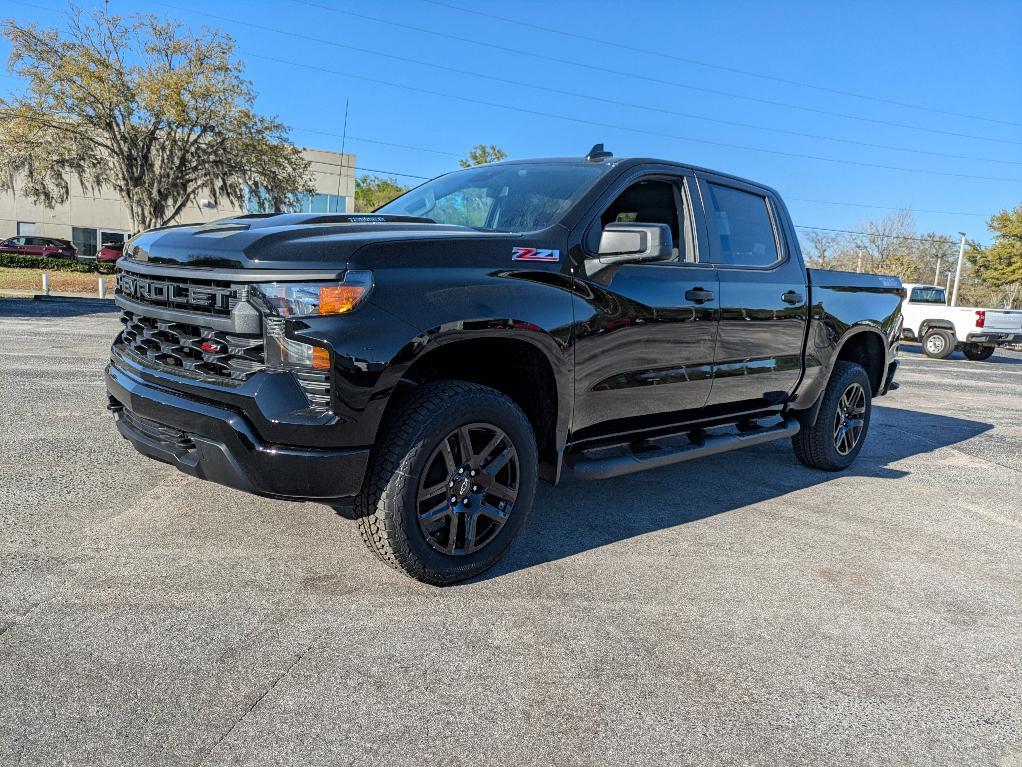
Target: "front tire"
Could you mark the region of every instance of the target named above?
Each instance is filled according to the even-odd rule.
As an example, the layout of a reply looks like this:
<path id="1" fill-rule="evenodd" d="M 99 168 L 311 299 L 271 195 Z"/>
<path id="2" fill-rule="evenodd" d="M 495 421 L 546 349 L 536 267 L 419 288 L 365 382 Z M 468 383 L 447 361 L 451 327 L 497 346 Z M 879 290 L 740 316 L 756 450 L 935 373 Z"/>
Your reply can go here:
<path id="1" fill-rule="evenodd" d="M 847 468 L 859 454 L 868 432 L 872 406 L 871 385 L 865 370 L 858 364 L 846 361 L 837 361 L 830 377 L 815 423 L 803 429 L 791 439 L 798 460 L 806 466 L 827 471 L 839 471 Z"/>
<path id="2" fill-rule="evenodd" d="M 945 359 L 951 355 L 955 349 L 955 339 L 949 331 L 938 328 L 933 328 L 928 330 L 923 336 L 921 342 L 924 353 L 930 358 L 939 359 Z"/>
<path id="3" fill-rule="evenodd" d="M 985 361 L 991 357 L 995 351 L 995 347 L 991 346 L 985 346 L 977 344 L 968 344 L 963 347 L 963 352 L 967 359 L 975 361 Z"/>
<path id="4" fill-rule="evenodd" d="M 529 420 L 513 401 L 496 390 L 476 384 L 454 381 L 439 381 L 419 385 L 382 428 L 363 487 L 354 507 L 360 531 L 368 548 L 384 562 L 427 584 L 446 585 L 477 575 L 495 565 L 524 526 L 533 501 L 538 470 L 536 441 Z"/>

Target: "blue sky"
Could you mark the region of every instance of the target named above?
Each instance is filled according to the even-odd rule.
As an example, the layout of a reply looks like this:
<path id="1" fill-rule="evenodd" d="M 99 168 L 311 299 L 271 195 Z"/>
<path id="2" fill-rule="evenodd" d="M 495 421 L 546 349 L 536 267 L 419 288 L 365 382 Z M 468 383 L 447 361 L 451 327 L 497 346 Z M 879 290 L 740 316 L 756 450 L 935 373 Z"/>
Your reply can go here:
<path id="1" fill-rule="evenodd" d="M 513 157 L 580 155 L 598 140 L 619 156 L 660 156 L 714 168 L 766 182 L 784 194 L 797 224 L 852 229 L 897 207 L 914 208 L 921 231 L 959 232 L 986 241 L 985 219 L 991 212 L 1022 203 L 1022 7 L 1019 2 L 655 2 L 472 2 L 468 0 L 278 0 L 274 2 L 110 0 L 111 13 L 148 11 L 195 26 L 218 26 L 232 34 L 259 95 L 258 107 L 293 126 L 295 143 L 334 150 L 341 148 L 346 98 L 350 101 L 346 149 L 357 154 L 359 167 L 428 176 L 451 169 L 474 143 L 497 143 Z M 2 13 L 19 19 L 58 20 L 40 7 L 63 8 L 59 0 L 32 0 L 32 6 L 9 0 Z M 517 24 L 450 7 L 446 3 L 523 22 Z"/>

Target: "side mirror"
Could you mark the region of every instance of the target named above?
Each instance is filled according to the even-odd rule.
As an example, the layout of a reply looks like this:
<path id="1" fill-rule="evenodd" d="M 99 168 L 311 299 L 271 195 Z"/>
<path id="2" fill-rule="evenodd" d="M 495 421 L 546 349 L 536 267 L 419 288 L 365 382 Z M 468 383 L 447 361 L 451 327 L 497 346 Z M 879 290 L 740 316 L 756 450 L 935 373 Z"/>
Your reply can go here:
<path id="1" fill-rule="evenodd" d="M 667 260 L 673 257 L 673 239 L 670 227 L 665 224 L 654 224 L 619 222 L 607 224 L 602 230 L 598 250 L 598 256 L 587 260 L 587 272 L 591 275 L 605 266 L 616 264 Z"/>

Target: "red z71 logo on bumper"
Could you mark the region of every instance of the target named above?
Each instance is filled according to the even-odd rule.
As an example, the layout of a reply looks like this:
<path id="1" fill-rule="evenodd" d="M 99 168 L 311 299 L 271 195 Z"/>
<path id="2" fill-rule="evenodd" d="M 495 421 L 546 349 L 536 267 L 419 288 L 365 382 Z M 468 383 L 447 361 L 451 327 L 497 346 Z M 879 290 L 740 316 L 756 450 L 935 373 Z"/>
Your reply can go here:
<path id="1" fill-rule="evenodd" d="M 536 261 L 551 262 L 558 262 L 560 258 L 559 250 L 553 249 L 543 249 L 523 247 L 513 247 L 512 252 L 512 260 Z"/>

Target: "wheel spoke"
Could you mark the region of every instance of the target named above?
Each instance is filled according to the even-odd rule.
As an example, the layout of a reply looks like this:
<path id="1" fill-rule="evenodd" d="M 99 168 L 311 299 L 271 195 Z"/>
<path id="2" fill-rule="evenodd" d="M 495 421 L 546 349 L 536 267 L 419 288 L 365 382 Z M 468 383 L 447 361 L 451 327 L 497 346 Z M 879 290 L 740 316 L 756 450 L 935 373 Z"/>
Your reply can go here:
<path id="1" fill-rule="evenodd" d="M 475 455 L 481 463 L 486 460 L 493 451 L 501 442 L 504 438 L 503 433 L 498 431 L 485 447 Z"/>
<path id="2" fill-rule="evenodd" d="M 457 535 L 459 524 L 459 519 L 461 515 L 457 513 L 452 513 L 451 516 L 447 540 L 445 548 L 446 553 L 452 554 L 455 552 L 457 545 Z"/>
<path id="3" fill-rule="evenodd" d="M 448 491 L 448 484 L 445 480 L 427 488 L 422 489 L 419 494 L 418 500 L 422 502 L 426 501 L 442 493 L 446 495 Z"/>
<path id="4" fill-rule="evenodd" d="M 461 427 L 457 432 L 460 456 L 461 463 L 466 464 L 470 462 L 473 456 L 470 434 L 467 427 Z"/>
<path id="5" fill-rule="evenodd" d="M 485 473 L 491 477 L 495 476 L 510 460 L 514 454 L 514 447 L 509 445 L 506 449 L 499 453 L 495 459 L 484 468 Z"/>
<path id="6" fill-rule="evenodd" d="M 444 462 L 448 473 L 452 475 L 458 466 L 450 446 L 450 435 L 444 439 L 440 446 Z"/>
<path id="7" fill-rule="evenodd" d="M 477 513 L 467 513 L 465 516 L 465 535 L 464 554 L 470 553 L 475 549 L 476 535 L 476 527 Z"/>
<path id="8" fill-rule="evenodd" d="M 486 490 L 487 494 L 495 496 L 502 500 L 513 502 L 517 496 L 517 489 L 495 482 Z"/>
<path id="9" fill-rule="evenodd" d="M 425 528 L 434 527 L 436 522 L 444 519 L 450 515 L 450 509 L 446 501 L 436 506 L 425 512 L 419 514 L 419 521 Z"/>
<path id="10" fill-rule="evenodd" d="M 501 525 L 507 519 L 508 511 L 503 511 L 485 502 L 479 507 L 479 513 L 488 517 Z"/>

